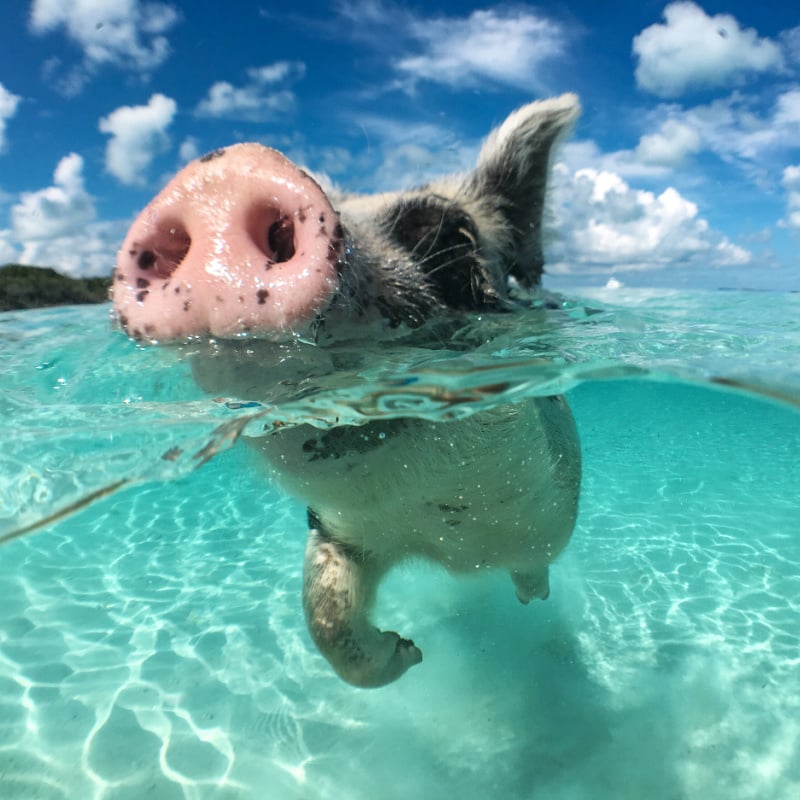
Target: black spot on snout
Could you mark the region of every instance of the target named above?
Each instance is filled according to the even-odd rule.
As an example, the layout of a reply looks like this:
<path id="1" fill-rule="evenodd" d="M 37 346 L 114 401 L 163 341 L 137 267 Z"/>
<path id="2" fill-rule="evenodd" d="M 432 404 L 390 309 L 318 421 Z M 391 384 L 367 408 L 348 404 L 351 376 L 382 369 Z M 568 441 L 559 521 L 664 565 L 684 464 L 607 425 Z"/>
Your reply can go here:
<path id="1" fill-rule="evenodd" d="M 259 289 L 256 293 L 257 300 L 259 305 L 264 305 L 269 295 L 268 290 L 264 289 Z"/>
<path id="2" fill-rule="evenodd" d="M 225 148 L 219 148 L 205 154 L 197 159 L 201 163 L 206 163 L 223 156 L 226 152 Z"/>

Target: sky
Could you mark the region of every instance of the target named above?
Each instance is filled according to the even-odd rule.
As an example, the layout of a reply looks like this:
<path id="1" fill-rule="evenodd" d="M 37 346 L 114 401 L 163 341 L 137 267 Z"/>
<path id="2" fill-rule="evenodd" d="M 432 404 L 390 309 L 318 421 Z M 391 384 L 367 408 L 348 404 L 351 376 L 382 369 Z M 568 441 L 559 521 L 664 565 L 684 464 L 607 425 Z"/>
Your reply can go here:
<path id="1" fill-rule="evenodd" d="M 583 116 L 554 159 L 547 219 L 547 286 L 615 284 L 664 287 L 800 289 L 800 7 L 790 2 L 679 2 L 568 0 L 553 3 L 419 2 L 356 0 L 290 2 L 195 0 L 5 0 L 0 16 L 0 261 L 50 266 L 75 276 L 110 275 L 118 247 L 132 218 L 183 164 L 206 151 L 238 141 L 262 141 L 342 188 L 363 192 L 402 188 L 473 167 L 482 138 L 510 112 L 526 102 L 571 91 L 581 96 Z"/>

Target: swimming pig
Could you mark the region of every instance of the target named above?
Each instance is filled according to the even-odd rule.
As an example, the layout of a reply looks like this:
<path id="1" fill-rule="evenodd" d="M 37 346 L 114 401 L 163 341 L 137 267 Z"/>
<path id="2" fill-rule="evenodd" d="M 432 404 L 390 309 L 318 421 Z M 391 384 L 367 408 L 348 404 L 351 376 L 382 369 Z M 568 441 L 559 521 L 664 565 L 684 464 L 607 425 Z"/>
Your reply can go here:
<path id="1" fill-rule="evenodd" d="M 270 366 L 255 359 L 236 360 L 236 352 L 261 340 L 312 338 L 322 348 L 338 339 L 372 341 L 378 326 L 411 331 L 437 316 L 461 311 L 501 312 L 512 307 L 511 286 L 536 287 L 543 271 L 541 224 L 551 149 L 579 114 L 577 98 L 568 95 L 520 107 L 487 137 L 472 173 L 433 181 L 422 188 L 371 196 L 325 193 L 309 175 L 274 150 L 255 144 L 239 144 L 207 154 L 186 166 L 139 215 L 120 250 L 113 289 L 116 314 L 126 333 L 140 341 L 172 342 L 200 336 L 224 344 L 213 356 L 197 355 L 193 370 L 202 388 L 244 397 L 271 382 Z M 549 596 L 548 565 L 566 546 L 575 524 L 580 480 L 580 450 L 573 417 L 563 396 L 550 396 L 504 404 L 449 423 L 404 417 L 324 430 L 307 425 L 279 429 L 255 441 L 280 482 L 308 506 L 309 533 L 304 564 L 303 609 L 313 641 L 339 675 L 354 685 L 373 688 L 393 681 L 423 658 L 412 640 L 373 627 L 367 617 L 381 577 L 400 560 L 420 555 L 458 573 L 486 566 L 508 570 L 520 601 Z"/>

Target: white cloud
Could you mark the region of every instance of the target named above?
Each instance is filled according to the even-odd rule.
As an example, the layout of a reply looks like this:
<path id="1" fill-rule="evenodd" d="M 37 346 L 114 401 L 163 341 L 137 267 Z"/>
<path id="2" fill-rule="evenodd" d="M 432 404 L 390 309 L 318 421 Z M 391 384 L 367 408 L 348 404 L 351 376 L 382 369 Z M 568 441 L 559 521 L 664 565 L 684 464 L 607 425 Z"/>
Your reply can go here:
<path id="1" fill-rule="evenodd" d="M 667 119 L 656 133 L 642 136 L 635 152 L 637 159 L 645 164 L 670 167 L 678 166 L 684 163 L 689 155 L 699 152 L 702 146 L 702 140 L 696 128 L 684 122 L 674 119 Z"/>
<path id="2" fill-rule="evenodd" d="M 0 82 L 0 152 L 4 149 L 5 143 L 5 132 L 7 120 L 11 119 L 16 113 L 21 98 L 7 90 L 4 85 Z"/>
<path id="3" fill-rule="evenodd" d="M 261 85 L 267 85 L 277 83 L 290 79 L 294 80 L 302 77 L 305 71 L 305 65 L 301 62 L 295 62 L 282 61 L 260 67 L 248 68 L 247 73 L 248 77 L 255 83 Z"/>
<path id="4" fill-rule="evenodd" d="M 12 263 L 20 261 L 20 254 L 16 246 L 13 241 L 13 235 L 11 229 L 4 229 L 0 231 L 0 264 Z"/>
<path id="5" fill-rule="evenodd" d="M 283 149 L 286 156 L 295 163 L 312 172 L 317 182 L 327 183 L 323 188 L 327 191 L 333 184 L 334 177 L 347 176 L 351 178 L 354 165 L 356 169 L 360 169 L 359 163 L 349 150 L 335 145 L 327 146 L 319 146 L 306 143 L 302 137 L 297 137 L 296 141 L 289 141 Z"/>
<path id="6" fill-rule="evenodd" d="M 800 125 L 800 89 L 796 88 L 780 94 L 776 103 L 775 113 L 771 122 L 782 129 L 789 128 L 797 132 Z"/>
<path id="7" fill-rule="evenodd" d="M 759 36 L 754 29 L 742 29 L 734 17 L 727 14 L 707 15 L 704 10 L 692 2 L 674 2 L 664 9 L 665 24 L 654 24 L 644 30 L 633 39 L 633 50 L 639 61 L 635 73 L 638 86 L 662 97 L 677 97 L 689 89 L 733 85 L 742 82 L 747 74 L 782 69 L 783 59 L 780 47 L 773 41 Z"/>
<path id="8" fill-rule="evenodd" d="M 395 64 L 396 69 L 405 76 L 411 87 L 420 79 L 459 87 L 479 85 L 487 80 L 500 84 L 530 89 L 542 86 L 542 64 L 563 54 L 567 39 L 566 32 L 561 25 L 529 10 L 507 10 L 476 10 L 467 18 L 442 17 L 410 20 L 408 31 L 422 49 L 419 54 L 400 58 Z"/>
<path id="9" fill-rule="evenodd" d="M 215 82 L 210 88 L 207 95 L 198 105 L 195 112 L 198 116 L 229 118 L 250 121 L 263 121 L 277 115 L 284 114 L 294 109 L 296 102 L 295 95 L 288 87 L 304 75 L 305 67 L 304 63 L 282 61 L 274 64 L 247 69 L 246 73 L 248 80 L 243 86 L 236 86 L 226 81 Z"/>
<path id="10" fill-rule="evenodd" d="M 345 19 L 351 29 L 350 34 L 354 36 L 364 36 L 369 27 L 380 27 L 388 24 L 397 25 L 402 18 L 406 16 L 405 12 L 397 4 L 380 0 L 340 0 L 336 3 L 338 16 Z"/>
<path id="11" fill-rule="evenodd" d="M 11 210 L 12 227 L 15 238 L 22 242 L 32 242 L 50 239 L 77 232 L 95 218 L 94 202 L 83 186 L 83 159 L 77 153 L 72 153 L 61 159 L 54 173 L 53 185 L 37 191 L 22 193 L 20 200 Z"/>
<path id="12" fill-rule="evenodd" d="M 201 155 L 197 138 L 189 136 L 180 144 L 179 151 L 179 159 L 181 164 L 186 164 Z"/>
<path id="13" fill-rule="evenodd" d="M 395 190 L 426 183 L 432 179 L 444 175 L 464 172 L 474 167 L 480 145 L 479 141 L 461 142 L 450 127 L 425 121 L 418 121 L 365 114 L 353 117 L 353 123 L 360 127 L 370 146 L 356 160 L 353 171 L 369 177 L 365 180 L 355 181 L 351 188 L 366 192 Z"/>
<path id="14" fill-rule="evenodd" d="M 787 213 L 783 224 L 795 229 L 800 230 L 800 165 L 793 165 L 785 168 L 782 177 L 782 184 L 787 191 Z"/>
<path id="15" fill-rule="evenodd" d="M 52 266 L 65 273 L 77 276 L 109 275 L 113 269 L 114 255 L 124 233 L 125 223 L 95 222 L 95 209 L 93 200 L 84 187 L 83 172 L 83 160 L 79 154 L 71 153 L 60 160 L 54 172 L 52 185 L 35 191 L 22 193 L 18 201 L 11 209 L 11 229 L 0 231 L 0 263 L 11 261 L 42 266 Z"/>
<path id="16" fill-rule="evenodd" d="M 653 131 L 642 136 L 636 148 L 605 153 L 591 140 L 569 141 L 561 149 L 561 158 L 574 170 L 589 166 L 617 173 L 628 179 L 667 179 L 673 169 L 684 167 L 692 155 L 711 152 L 723 161 L 740 169 L 753 184 L 774 191 L 783 165 L 800 156 L 800 87 L 786 89 L 773 100 L 771 108 L 764 109 L 764 97 L 748 96 L 738 92 L 708 104 L 685 109 L 675 104 L 661 104 L 647 116 L 652 120 Z M 697 169 L 691 178 L 695 183 L 703 180 L 703 173 Z"/>
<path id="17" fill-rule="evenodd" d="M 615 270 L 658 270 L 667 266 L 700 264 L 710 267 L 736 266 L 748 263 L 751 257 L 748 252 L 709 227 L 707 221 L 699 216 L 697 206 L 671 187 L 658 194 L 632 188 L 617 174 L 590 168 L 571 173 L 562 163 L 554 169 L 553 211 L 559 238 L 552 244 L 549 271 L 565 273 L 580 271 L 611 272 Z"/>
<path id="18" fill-rule="evenodd" d="M 725 160 L 751 166 L 758 170 L 768 153 L 797 148 L 800 141 L 800 87 L 786 90 L 778 96 L 771 111 L 766 114 L 751 110 L 751 100 L 736 93 L 728 98 L 718 100 L 704 106 L 698 106 L 683 112 L 673 112 L 673 117 L 692 127 L 698 132 L 706 146 Z"/>
<path id="19" fill-rule="evenodd" d="M 161 94 L 153 94 L 146 106 L 121 106 L 99 121 L 99 131 L 112 135 L 106 147 L 106 170 L 124 183 L 130 185 L 145 184 L 144 174 L 155 156 L 169 147 L 169 138 L 166 131 L 172 122 L 177 109 L 175 101 Z"/>
<path id="20" fill-rule="evenodd" d="M 110 276 L 113 270 L 119 244 L 123 239 L 129 223 L 117 221 L 115 222 L 95 222 L 87 225 L 78 232 L 45 240 L 31 241 L 23 243 L 21 251 L 14 256 L 14 260 L 24 264 L 52 267 L 64 274 L 76 277 Z"/>
<path id="21" fill-rule="evenodd" d="M 138 72 L 148 72 L 163 63 L 169 54 L 169 44 L 164 34 L 181 18 L 176 8 L 163 3 L 132 0 L 33 0 L 30 16 L 30 27 L 34 33 L 44 34 L 63 29 L 67 36 L 82 49 L 84 56 L 84 68 L 90 71 L 97 66 L 109 64 Z M 86 77 L 73 70 L 67 80 L 82 82 Z M 51 61 L 51 68 L 58 65 Z"/>
<path id="22" fill-rule="evenodd" d="M 642 180 L 650 182 L 668 180 L 676 166 L 654 160 L 643 161 L 638 149 L 623 149 L 610 152 L 603 152 L 594 140 L 579 139 L 565 142 L 559 149 L 559 160 L 568 166 L 571 172 L 587 167 L 616 174 L 627 180 Z M 644 153 L 649 157 L 653 153 Z"/>
<path id="23" fill-rule="evenodd" d="M 793 62 L 800 63 L 800 25 L 793 28 L 783 31 L 780 35 L 781 42 L 788 59 Z"/>

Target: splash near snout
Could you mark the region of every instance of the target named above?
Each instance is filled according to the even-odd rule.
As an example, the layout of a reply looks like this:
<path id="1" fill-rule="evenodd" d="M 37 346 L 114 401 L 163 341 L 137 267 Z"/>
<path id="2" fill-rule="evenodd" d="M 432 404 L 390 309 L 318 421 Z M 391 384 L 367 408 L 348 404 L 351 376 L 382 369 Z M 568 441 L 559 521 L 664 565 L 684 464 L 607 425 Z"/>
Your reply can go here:
<path id="1" fill-rule="evenodd" d="M 337 215 L 321 188 L 310 176 L 276 151 L 258 144 L 239 144 L 206 155 L 186 166 L 136 218 L 119 252 L 113 289 L 114 310 L 127 333 L 137 339 L 167 341 L 208 334 L 223 337 L 249 333 L 267 335 L 304 328 L 329 302 L 337 288 L 340 245 L 340 228 Z"/>

